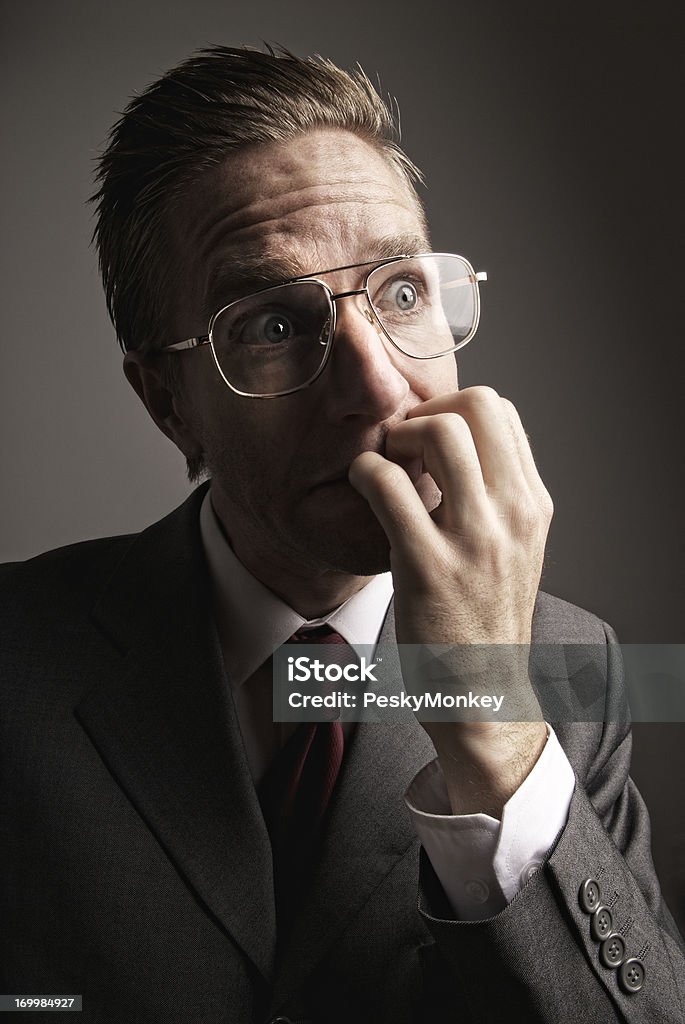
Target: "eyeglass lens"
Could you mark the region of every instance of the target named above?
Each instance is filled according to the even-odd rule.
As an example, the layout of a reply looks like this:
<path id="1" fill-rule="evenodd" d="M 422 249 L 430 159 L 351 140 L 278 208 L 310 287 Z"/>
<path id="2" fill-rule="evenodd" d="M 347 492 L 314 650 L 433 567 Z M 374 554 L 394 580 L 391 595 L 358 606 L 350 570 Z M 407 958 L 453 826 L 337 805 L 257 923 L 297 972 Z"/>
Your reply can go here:
<path id="1" fill-rule="evenodd" d="M 257 395 L 269 395 L 301 387 L 314 377 L 325 359 L 330 338 L 331 306 L 327 289 L 313 280 L 273 287 L 234 303 L 219 313 L 212 324 L 212 341 L 218 366 L 226 380 L 239 392 Z M 367 288 L 373 309 L 385 333 L 397 348 L 412 357 L 427 358 L 452 352 L 469 337 L 475 327 L 478 309 L 477 285 L 471 268 L 457 256 L 428 255 L 405 259 L 376 268 L 368 275 Z M 364 296 L 351 300 L 365 302 Z"/>

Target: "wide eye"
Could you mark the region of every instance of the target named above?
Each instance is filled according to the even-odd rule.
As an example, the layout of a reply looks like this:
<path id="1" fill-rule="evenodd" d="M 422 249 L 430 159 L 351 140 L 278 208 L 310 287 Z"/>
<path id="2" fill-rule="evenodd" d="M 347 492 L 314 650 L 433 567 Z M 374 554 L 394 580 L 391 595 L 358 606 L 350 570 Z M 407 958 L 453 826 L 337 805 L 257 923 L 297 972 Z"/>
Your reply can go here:
<path id="1" fill-rule="evenodd" d="M 405 311 L 414 308 L 418 301 L 418 296 L 416 290 L 412 284 L 408 282 L 398 282 L 393 290 L 394 301 L 399 309 Z"/>
<path id="2" fill-rule="evenodd" d="M 272 312 L 264 312 L 251 316 L 239 325 L 238 339 L 241 344 L 248 345 L 265 346 L 280 345 L 293 339 L 296 334 L 296 328 L 293 320 L 284 314 Z"/>
<path id="3" fill-rule="evenodd" d="M 400 278 L 387 282 L 375 297 L 374 302 L 380 309 L 389 314 L 410 312 L 416 308 L 419 302 L 419 293 L 415 283 L 405 278 Z"/>

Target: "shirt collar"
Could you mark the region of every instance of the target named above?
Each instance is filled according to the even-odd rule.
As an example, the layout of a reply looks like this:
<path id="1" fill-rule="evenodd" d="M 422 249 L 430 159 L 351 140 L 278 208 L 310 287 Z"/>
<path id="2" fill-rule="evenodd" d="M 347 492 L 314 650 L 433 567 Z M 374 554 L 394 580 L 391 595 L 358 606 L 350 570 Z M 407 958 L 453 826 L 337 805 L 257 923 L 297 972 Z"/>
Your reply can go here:
<path id="1" fill-rule="evenodd" d="M 378 575 L 337 609 L 320 619 L 306 620 L 251 574 L 239 560 L 229 545 L 212 505 L 210 488 L 205 496 L 200 511 L 200 529 L 212 584 L 215 614 L 227 672 L 233 685 L 240 686 L 284 643 L 299 629 L 327 624 L 353 646 L 376 645 L 393 593 L 391 572 Z"/>

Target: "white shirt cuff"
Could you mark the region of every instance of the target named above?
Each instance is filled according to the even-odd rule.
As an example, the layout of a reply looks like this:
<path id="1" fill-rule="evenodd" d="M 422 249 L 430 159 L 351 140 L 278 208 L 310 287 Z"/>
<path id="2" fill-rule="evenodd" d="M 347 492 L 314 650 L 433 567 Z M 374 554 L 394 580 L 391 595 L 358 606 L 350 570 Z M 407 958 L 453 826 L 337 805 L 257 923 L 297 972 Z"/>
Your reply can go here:
<path id="1" fill-rule="evenodd" d="M 409 786 L 405 798 L 415 829 L 456 916 L 463 920 L 482 920 L 495 915 L 507 905 L 545 859 L 559 833 L 565 826 L 575 783 L 573 770 L 552 728 L 548 725 L 548 740 L 532 770 L 504 807 L 501 821 L 487 814 L 453 815 L 441 769 L 437 758 L 422 769 Z"/>

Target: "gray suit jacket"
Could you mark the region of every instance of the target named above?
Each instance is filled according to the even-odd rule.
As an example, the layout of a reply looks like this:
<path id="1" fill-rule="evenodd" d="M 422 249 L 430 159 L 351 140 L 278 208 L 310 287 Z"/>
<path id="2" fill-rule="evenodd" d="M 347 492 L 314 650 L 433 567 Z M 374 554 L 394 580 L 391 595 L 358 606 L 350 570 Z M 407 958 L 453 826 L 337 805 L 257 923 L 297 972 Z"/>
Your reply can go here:
<path id="1" fill-rule="evenodd" d="M 0 743 L 2 804 L 0 992 L 28 994 L 83 994 L 83 1024 L 212 1024 L 269 1020 L 279 1014 L 296 1022 L 528 1022 L 683 1021 L 684 974 L 677 931 L 662 902 L 650 857 L 648 815 L 628 773 L 630 741 L 627 725 L 594 723 L 560 724 L 557 731 L 578 777 L 569 820 L 546 864 L 501 914 L 482 923 L 455 922 L 403 806 L 403 793 L 414 774 L 434 756 L 432 745 L 418 723 L 359 725 L 349 748 L 330 814 L 323 853 L 282 963 L 275 969 L 275 931 L 270 845 L 249 772 L 211 613 L 207 575 L 199 534 L 200 488 L 175 512 L 139 535 L 77 544 L 3 569 Z M 535 619 L 536 641 L 596 644 L 593 657 L 569 671 L 565 649 L 553 648 L 551 674 L 571 675 L 575 692 L 600 678 L 607 703 L 619 699 L 620 665 L 608 626 L 577 608 L 540 593 Z M 597 879 L 631 955 L 641 955 L 647 977 L 640 993 L 623 994 L 615 971 L 602 966 L 577 892 L 588 875 Z M 395 636 L 390 616 L 382 639 Z"/>

